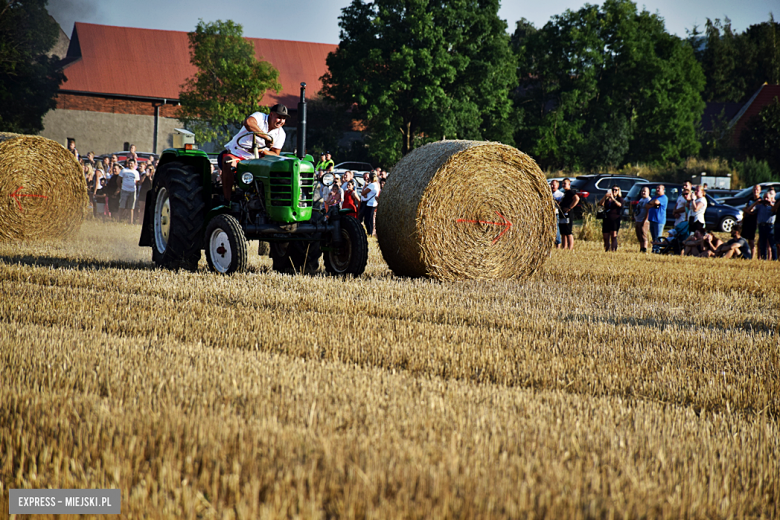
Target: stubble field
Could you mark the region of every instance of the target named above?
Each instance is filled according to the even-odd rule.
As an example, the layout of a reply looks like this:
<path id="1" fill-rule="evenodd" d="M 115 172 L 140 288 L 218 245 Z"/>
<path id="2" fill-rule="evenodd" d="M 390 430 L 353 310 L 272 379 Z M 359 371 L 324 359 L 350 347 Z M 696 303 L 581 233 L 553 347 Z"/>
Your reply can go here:
<path id="1" fill-rule="evenodd" d="M 202 268 L 197 274 L 153 269 L 148 248 L 137 248 L 138 226 L 86 222 L 77 238 L 66 242 L 0 244 L 0 509 L 8 511 L 8 488 L 119 488 L 125 518 L 778 518 L 780 512 L 780 262 L 687 259 L 622 252 L 606 255 L 597 243 L 577 242 L 576 252 L 554 251 L 543 271 L 527 282 L 449 283 L 398 278 L 388 271 L 372 239 L 366 275 L 354 281 L 271 273 L 269 259 L 252 255 L 250 273 L 223 278 Z"/>

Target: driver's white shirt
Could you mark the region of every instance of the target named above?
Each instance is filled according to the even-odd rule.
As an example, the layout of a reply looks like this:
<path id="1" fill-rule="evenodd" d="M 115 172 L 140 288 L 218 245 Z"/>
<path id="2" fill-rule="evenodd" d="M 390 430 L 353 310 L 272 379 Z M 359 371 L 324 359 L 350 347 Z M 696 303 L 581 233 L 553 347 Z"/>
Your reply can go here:
<path id="1" fill-rule="evenodd" d="M 233 155 L 242 159 L 254 158 L 251 152 L 253 134 L 242 126 L 238 133 L 225 145 L 225 149 Z M 250 117 L 255 119 L 259 127 L 263 132 L 268 134 L 273 140 L 272 147 L 281 150 L 284 144 L 286 136 L 283 128 L 278 128 L 268 131 L 268 115 L 261 112 L 255 112 Z M 268 150 L 269 148 L 261 138 L 254 136 L 257 141 L 259 150 Z"/>

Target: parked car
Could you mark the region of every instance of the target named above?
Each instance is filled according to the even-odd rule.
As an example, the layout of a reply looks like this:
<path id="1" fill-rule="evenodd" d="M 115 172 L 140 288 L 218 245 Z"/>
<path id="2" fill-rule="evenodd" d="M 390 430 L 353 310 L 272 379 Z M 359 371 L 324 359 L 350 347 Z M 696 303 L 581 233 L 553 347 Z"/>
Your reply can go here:
<path id="1" fill-rule="evenodd" d="M 356 184 L 356 188 L 362 188 L 364 184 L 363 174 L 371 171 L 375 168 L 371 164 L 360 162 L 342 162 L 334 166 L 334 174 L 340 179 L 343 174 L 347 171 L 351 171 L 353 172 Z"/>
<path id="2" fill-rule="evenodd" d="M 583 203 L 587 203 L 593 206 L 615 185 L 620 186 L 623 196 L 638 182 L 649 182 L 648 180 L 640 177 L 620 175 L 594 174 L 592 175 L 581 175 L 572 180 L 572 187 L 578 191 Z"/>
<path id="3" fill-rule="evenodd" d="M 637 203 L 641 189 L 646 186 L 650 188 L 650 197 L 655 197 L 657 185 L 663 184 L 666 189 L 665 193 L 668 198 L 666 226 L 673 226 L 675 220 L 673 213 L 676 206 L 676 201 L 682 190 L 682 184 L 658 183 L 636 183 L 629 191 L 625 198 L 626 202 L 623 211 L 624 220 L 632 219 Z M 705 214 L 705 228 L 726 232 L 730 232 L 734 224 L 743 219 L 743 212 L 739 209 L 729 205 L 719 203 L 707 193 L 707 208 Z"/>
<path id="4" fill-rule="evenodd" d="M 734 196 L 742 190 L 736 190 L 713 188 L 705 190 L 707 194 L 713 196 L 718 202 L 721 199 Z"/>
<path id="5" fill-rule="evenodd" d="M 715 199 L 720 202 L 726 204 L 736 207 L 743 208 L 752 195 L 753 186 L 751 186 L 742 190 L 730 197 L 722 197 Z M 761 197 L 763 197 L 766 192 L 770 187 L 774 187 L 776 191 L 780 191 L 780 182 L 767 182 L 759 184 L 762 186 Z"/>

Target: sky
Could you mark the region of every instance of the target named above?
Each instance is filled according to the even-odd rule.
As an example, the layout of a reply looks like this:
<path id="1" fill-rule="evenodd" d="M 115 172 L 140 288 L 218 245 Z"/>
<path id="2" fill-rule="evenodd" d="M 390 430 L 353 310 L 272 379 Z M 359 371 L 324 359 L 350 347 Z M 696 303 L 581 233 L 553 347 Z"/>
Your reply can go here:
<path id="1" fill-rule="evenodd" d="M 75 21 L 118 26 L 181 31 L 192 31 L 200 19 L 210 21 L 231 19 L 243 25 L 244 35 L 248 37 L 278 39 L 339 44 L 338 17 L 351 0 L 149 0 L 49 0 L 48 9 L 70 38 Z M 703 27 L 707 19 L 730 17 L 733 30 L 741 32 L 751 25 L 767 21 L 771 11 L 780 20 L 780 3 L 775 0 L 648 0 L 635 2 L 638 6 L 663 17 L 668 31 L 682 37 L 695 26 Z M 563 13 L 566 9 L 577 10 L 587 3 L 602 4 L 597 0 L 585 1 L 573 0 L 515 1 L 503 0 L 499 14 L 508 24 L 510 33 L 514 28 L 515 22 L 524 17 L 540 28 L 554 15 Z"/>

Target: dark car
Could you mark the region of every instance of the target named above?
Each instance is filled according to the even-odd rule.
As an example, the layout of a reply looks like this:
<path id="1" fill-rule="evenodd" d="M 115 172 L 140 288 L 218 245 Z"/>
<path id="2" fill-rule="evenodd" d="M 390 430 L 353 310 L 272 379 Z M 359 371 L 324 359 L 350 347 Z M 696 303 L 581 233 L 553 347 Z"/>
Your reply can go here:
<path id="1" fill-rule="evenodd" d="M 719 197 L 717 200 L 722 203 L 730 205 L 735 207 L 744 208 L 745 204 L 751 199 L 752 195 L 753 186 L 750 186 L 730 197 Z M 759 184 L 762 188 L 761 195 L 762 198 L 766 192 L 770 187 L 774 187 L 776 191 L 780 191 L 780 182 L 767 182 Z"/>
<path id="2" fill-rule="evenodd" d="M 626 197 L 623 214 L 624 219 L 633 218 L 634 213 L 641 189 L 646 186 L 650 188 L 650 198 L 655 196 L 657 186 L 663 184 L 666 189 L 665 194 L 668 198 L 666 226 L 673 226 L 675 219 L 673 212 L 676 206 L 676 202 L 681 193 L 682 184 L 658 183 L 645 183 L 634 184 Z M 739 209 L 729 205 L 719 203 L 711 195 L 706 195 L 707 207 L 705 214 L 705 228 L 726 232 L 730 232 L 735 223 L 742 220 L 743 212 Z"/>
<path id="3" fill-rule="evenodd" d="M 581 175 L 572 180 L 572 188 L 576 189 L 582 200 L 582 203 L 587 203 L 593 206 L 615 185 L 620 186 L 623 196 L 638 182 L 649 182 L 648 180 L 640 177 L 621 175 L 593 174 L 591 175 Z"/>

